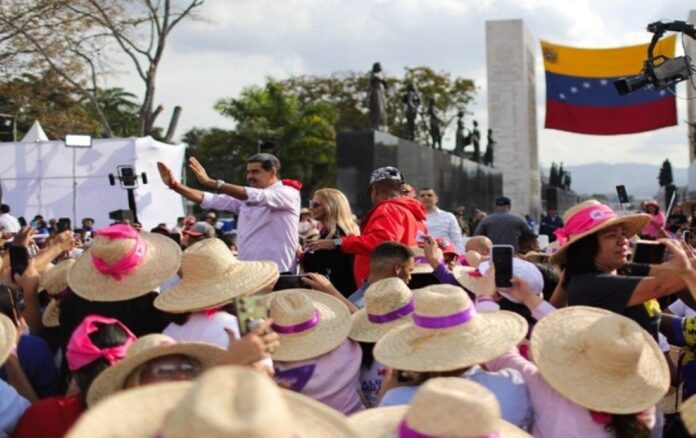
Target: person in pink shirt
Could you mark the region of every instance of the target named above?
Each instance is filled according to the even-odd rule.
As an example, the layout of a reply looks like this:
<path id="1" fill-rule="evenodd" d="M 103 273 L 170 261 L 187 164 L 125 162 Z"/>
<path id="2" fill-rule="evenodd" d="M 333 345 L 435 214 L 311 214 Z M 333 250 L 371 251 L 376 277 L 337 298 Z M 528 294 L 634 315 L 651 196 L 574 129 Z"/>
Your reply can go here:
<path id="1" fill-rule="evenodd" d="M 299 243 L 299 235 L 298 231 L 301 202 L 300 190 L 303 185 L 297 181 L 279 179 L 280 162 L 275 156 L 267 153 L 252 155 L 247 161 L 246 176 L 249 187 L 227 183 L 223 180 L 210 178 L 201 164 L 193 156 L 189 161 L 189 166 L 201 185 L 217 192 L 215 194 L 194 189 L 177 182 L 170 168 L 158 161 L 158 167 L 163 183 L 187 199 L 200 204 L 203 208 L 230 211 L 238 215 L 238 237 L 237 244 L 239 260 L 270 260 L 276 263 L 280 272 L 294 272 L 296 268 L 296 250 Z"/>
<path id="2" fill-rule="evenodd" d="M 645 202 L 645 210 L 651 217 L 650 222 L 641 230 L 641 237 L 653 240 L 657 239 L 659 231 L 665 226 L 665 215 L 660 210 L 659 205 L 656 200 L 650 200 Z"/>

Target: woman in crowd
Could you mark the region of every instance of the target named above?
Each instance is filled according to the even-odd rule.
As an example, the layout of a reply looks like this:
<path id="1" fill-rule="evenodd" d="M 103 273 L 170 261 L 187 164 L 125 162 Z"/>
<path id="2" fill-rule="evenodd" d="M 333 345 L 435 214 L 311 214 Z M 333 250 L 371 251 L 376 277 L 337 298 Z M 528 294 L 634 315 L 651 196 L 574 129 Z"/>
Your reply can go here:
<path id="1" fill-rule="evenodd" d="M 531 406 L 524 382 L 517 371 L 509 370 L 490 372 L 478 365 L 497 357 L 520 342 L 526 335 L 528 326 L 523 318 L 511 312 L 502 311 L 491 314 L 478 313 L 467 293 L 460 288 L 449 285 L 435 285 L 414 291 L 414 310 L 412 321 L 393 329 L 378 341 L 374 350 L 374 358 L 390 368 L 390 372 L 384 383 L 384 395 L 379 406 L 409 404 L 420 385 L 433 377 L 462 377 L 483 385 L 496 395 L 501 406 L 503 419 L 526 429 L 532 421 Z"/>
<path id="2" fill-rule="evenodd" d="M 360 229 L 353 219 L 351 210 L 347 199 L 343 193 L 337 189 L 327 188 L 318 190 L 310 203 L 312 217 L 322 224 L 320 239 L 333 239 L 360 234 Z M 338 248 L 316 252 L 305 252 L 303 258 L 303 267 L 305 272 L 315 272 L 327 276 L 335 287 L 346 297 L 350 296 L 357 289 L 353 273 L 353 255 L 344 253 Z"/>
<path id="3" fill-rule="evenodd" d="M 672 211 L 666 221 L 666 225 L 665 226 L 668 231 L 673 234 L 676 234 L 680 229 L 688 224 L 688 219 L 683 210 L 682 204 L 676 202 L 673 207 Z"/>
<path id="4" fill-rule="evenodd" d="M 24 309 L 23 297 L 21 291 L 17 288 L 0 282 L 0 312 L 10 319 L 20 334 L 17 345 L 17 356 L 22 369 L 38 398 L 42 398 L 59 394 L 60 388 L 58 370 L 55 365 L 53 355 L 47 342 L 41 337 L 29 334 L 22 313 Z M 5 368 L 0 368 L 0 379 L 9 380 Z"/>
<path id="5" fill-rule="evenodd" d="M 347 307 L 337 299 L 324 293 L 312 290 L 298 289 L 282 290 L 271 295 L 270 316 L 273 321 L 272 328 L 278 335 L 280 344 L 272 355 L 275 368 L 275 379 L 282 386 L 324 403 L 345 414 L 351 414 L 363 409 L 359 393 L 360 371 L 362 354 L 359 344 L 347 338 L 351 328 L 351 318 Z"/>
<path id="6" fill-rule="evenodd" d="M 630 254 L 628 239 L 642 230 L 652 220 L 648 214 L 617 216 L 611 208 L 594 200 L 589 200 L 569 209 L 564 216 L 565 226 L 556 231 L 560 248 L 551 256 L 550 261 L 563 267 L 563 279 L 561 284 L 566 295 L 568 305 L 584 305 L 605 308 L 633 319 L 657 339 L 660 307 L 655 299 L 677 292 L 685 286 L 684 280 L 673 272 L 680 270 L 687 261 L 682 257 L 675 257 L 668 263 L 660 265 L 627 265 L 627 258 Z M 631 272 L 619 273 L 622 268 Z"/>
<path id="7" fill-rule="evenodd" d="M 17 331 L 11 319 L 0 313 L 0 365 L 4 366 L 11 374 L 16 372 L 9 384 L 0 379 L 0 436 L 11 436 L 15 430 L 17 424 L 22 416 L 30 406 L 30 401 L 25 398 L 27 393 L 31 394 L 33 391 L 28 381 L 22 372 L 21 367 L 13 351 L 16 347 Z"/>
<path id="8" fill-rule="evenodd" d="M 379 405 L 379 399 L 387 367 L 374 359 L 373 353 L 374 345 L 392 329 L 410 320 L 414 305 L 413 300 L 413 293 L 401 279 L 395 277 L 380 280 L 370 285 L 365 292 L 365 308 L 359 310 L 352 315 L 352 325 L 349 338 L 360 343 L 363 353 L 362 364 L 360 374 L 360 385 L 364 403 L 369 408 Z"/>
<path id="9" fill-rule="evenodd" d="M 194 342 L 186 342 L 178 343 L 168 336 L 160 334 L 151 334 L 140 338 L 129 348 L 126 358 L 109 368 L 96 378 L 91 386 L 86 398 L 87 405 L 92 406 L 105 397 L 122 390 L 157 383 L 170 381 L 193 380 L 206 370 L 214 366 L 219 362 L 225 351 L 220 347 L 204 343 Z"/>
<path id="10" fill-rule="evenodd" d="M 22 438 L 45 437 L 63 437 L 86 408 L 86 398 L 91 384 L 99 374 L 125 357 L 128 349 L 136 338 L 125 325 L 115 319 L 94 315 L 87 317 L 75 330 L 68 344 L 65 357 L 79 392 L 60 397 L 51 397 L 36 402 L 29 408 L 21 419 L 14 436 Z"/>
<path id="11" fill-rule="evenodd" d="M 665 225 L 665 215 L 660 210 L 659 203 L 655 200 L 649 200 L 644 203 L 645 212 L 650 216 L 650 221 L 643 228 L 640 233 L 642 238 L 647 239 L 654 240 L 659 237 L 659 232 Z"/>

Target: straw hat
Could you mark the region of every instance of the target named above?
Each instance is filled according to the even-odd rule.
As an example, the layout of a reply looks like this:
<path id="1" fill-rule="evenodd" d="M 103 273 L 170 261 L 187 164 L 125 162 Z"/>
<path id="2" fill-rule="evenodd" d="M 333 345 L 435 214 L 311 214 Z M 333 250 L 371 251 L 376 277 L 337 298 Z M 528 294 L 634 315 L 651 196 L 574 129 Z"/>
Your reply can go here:
<path id="1" fill-rule="evenodd" d="M 565 263 L 566 251 L 572 244 L 587 236 L 617 225 L 623 225 L 626 233 L 626 237 L 629 238 L 637 234 L 650 222 L 651 218 L 649 214 L 635 214 L 620 216 L 608 214 L 603 214 L 609 207 L 596 200 L 587 200 L 568 209 L 564 215 L 563 220 L 566 225 L 562 230 L 567 227 L 569 222 L 579 213 L 587 213 L 593 221 L 586 230 L 576 234 L 571 234 L 568 238 L 567 242 L 561 245 L 559 249 L 552 254 L 549 261 L 555 264 L 561 264 Z"/>
<path id="2" fill-rule="evenodd" d="M 171 313 L 179 313 L 194 312 L 222 306 L 230 303 L 237 297 L 253 294 L 275 283 L 279 275 L 276 263 L 269 261 L 238 261 L 227 247 L 220 239 L 212 238 L 199 241 L 184 251 L 181 264 L 182 280 L 155 299 L 154 306 L 163 311 Z"/>
<path id="3" fill-rule="evenodd" d="M 441 284 L 431 286 L 414 291 L 415 305 L 413 321 L 386 334 L 376 345 L 374 351 L 375 359 L 381 363 L 395 369 L 420 372 L 450 371 L 468 367 L 496 358 L 523 339 L 527 332 L 527 322 L 519 315 L 505 311 L 477 314 L 474 305 L 466 292 L 456 286 Z"/>
<path id="4" fill-rule="evenodd" d="M 364 294 L 365 307 L 352 315 L 352 327 L 348 337 L 359 342 L 375 343 L 393 328 L 411 320 L 411 315 L 413 311 L 413 294 L 406 284 L 399 278 L 393 277 L 377 281 L 369 286 Z"/>
<path id="5" fill-rule="evenodd" d="M 4 363 L 10 354 L 17 340 L 17 331 L 16 327 L 10 318 L 0 312 L 0 366 Z"/>
<path id="6" fill-rule="evenodd" d="M 434 271 L 432 267 L 428 261 L 425 255 L 424 249 L 420 247 L 410 247 L 414 254 L 414 260 L 415 264 L 411 274 L 429 274 Z M 442 259 L 443 255 L 440 249 L 437 250 L 435 255 L 437 259 Z"/>
<path id="7" fill-rule="evenodd" d="M 181 250 L 174 240 L 160 234 L 143 232 L 139 234 L 143 240 L 147 249 L 143 259 L 133 272 L 125 276 L 119 281 L 115 280 L 112 276 L 100 273 L 93 264 L 92 256 L 100 258 L 108 265 L 113 265 L 129 253 L 135 245 L 135 240 L 130 238 L 121 238 L 111 239 L 106 236 L 96 235 L 89 249 L 85 250 L 75 263 L 68 275 L 68 283 L 71 289 L 78 295 L 88 300 L 106 302 L 129 300 L 146 294 L 155 289 L 176 273 L 179 267 L 181 256 Z"/>
<path id="8" fill-rule="evenodd" d="M 523 255 L 523 259 L 529 262 L 536 263 L 547 263 L 552 253 L 546 252 L 530 251 Z"/>
<path id="9" fill-rule="evenodd" d="M 44 290 L 50 295 L 57 295 L 68 287 L 68 282 L 67 277 L 70 270 L 75 263 L 75 259 L 67 259 L 57 264 L 51 268 L 43 271 L 40 276 L 39 290 Z"/>
<path id="10" fill-rule="evenodd" d="M 478 269 L 471 266 L 464 266 L 458 265 L 453 268 L 452 272 L 457 282 L 469 292 L 473 293 L 475 295 L 479 295 L 478 293 L 480 286 L 480 280 L 482 275 Z"/>
<path id="11" fill-rule="evenodd" d="M 306 289 L 288 289 L 272 293 L 269 313 L 274 322 L 272 328 L 278 333 L 280 344 L 272 354 L 272 359 L 282 361 L 300 361 L 320 356 L 336 348 L 346 339 L 351 329 L 351 320 L 348 308 L 337 299 L 324 293 Z"/>
<path id="12" fill-rule="evenodd" d="M 224 366 L 211 369 L 194 382 L 171 382 L 144 386 L 117 394 L 85 412 L 67 436 L 72 438 L 93 437 L 99 430 L 106 431 L 108 436 L 117 438 L 188 437 L 202 436 L 209 437 L 338 437 L 358 437 L 343 415 L 325 405 L 300 394 L 278 388 L 273 380 L 247 367 Z"/>
<path id="13" fill-rule="evenodd" d="M 108 368 L 95 379 L 90 387 L 86 399 L 87 404 L 91 406 L 111 394 L 123 390 L 130 375 L 143 365 L 156 358 L 173 355 L 183 355 L 196 360 L 201 364 L 201 369 L 205 370 L 216 365 L 225 351 L 221 348 L 215 345 L 199 342 L 184 342 L 178 343 L 169 336 L 161 334 L 150 334 L 137 339 L 129 349 L 126 358 Z"/>
<path id="14" fill-rule="evenodd" d="M 688 432 L 693 436 L 696 432 L 696 397 L 693 396 L 688 399 L 681 405 L 679 410 L 682 421 Z"/>
<path id="15" fill-rule="evenodd" d="M 40 282 L 39 289 L 45 291 L 48 295 L 53 297 L 46 307 L 42 315 L 42 323 L 44 327 L 50 328 L 59 326 L 60 307 L 60 301 L 55 297 L 68 288 L 68 282 L 67 277 L 70 270 L 75 263 L 75 259 L 67 259 L 50 268 L 43 271 L 40 276 Z"/>
<path id="16" fill-rule="evenodd" d="M 662 352 L 650 334 L 629 318 L 603 309 L 583 306 L 571 306 L 557 310 L 539 321 L 532 332 L 531 341 L 531 354 L 542 376 L 553 388 L 566 398 L 587 409 L 614 414 L 628 414 L 641 412 L 657 404 L 667 392 L 670 382 L 669 370 Z"/>
<path id="17" fill-rule="evenodd" d="M 410 405 L 388 407 L 365 410 L 349 418 L 349 422 L 362 436 L 380 438 L 386 438 L 404 436 L 456 437 L 484 437 L 495 436 L 501 438 L 531 437 L 526 432 L 501 419 L 501 409 L 495 395 L 480 384 L 456 377 L 430 379 L 419 387 Z"/>

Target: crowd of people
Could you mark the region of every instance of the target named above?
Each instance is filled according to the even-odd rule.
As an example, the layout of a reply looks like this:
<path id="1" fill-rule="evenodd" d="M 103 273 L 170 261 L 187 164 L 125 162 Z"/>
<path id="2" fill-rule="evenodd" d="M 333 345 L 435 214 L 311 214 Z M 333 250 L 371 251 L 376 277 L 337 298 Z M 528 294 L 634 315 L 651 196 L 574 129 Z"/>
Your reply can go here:
<path id="1" fill-rule="evenodd" d="M 396 167 L 375 168 L 366 189 L 373 206 L 358 222 L 345 195 L 335 188 L 318 189 L 303 209 L 299 181 L 281 179 L 281 163 L 275 156 L 261 152 L 247 159 L 246 187 L 211 177 L 194 157 L 188 165 L 205 192 L 181 183 L 164 164 L 158 163 L 162 184 L 204 209 L 201 217 L 179 217 L 174 228 L 162 223 L 149 231 L 125 220 L 97 229 L 89 217 L 77 229 L 39 216 L 23 225 L 8 205 L 0 206 L 0 436 L 25 437 L 283 436 L 324 437 L 614 437 L 618 438 L 689 437 L 696 430 L 696 339 L 696 251 L 691 236 L 693 208 L 685 202 L 665 218 L 656 202 L 645 202 L 645 213 L 621 214 L 593 199 L 569 208 L 561 217 L 552 207 L 537 225 L 512 212 L 511 199 L 499 196 L 491 213 L 441 210 L 436 190 L 411 187 Z M 500 287 L 492 254 L 502 244 L 513 248 L 511 287 Z M 664 256 L 647 264 L 629 259 L 639 236 L 665 248 Z M 220 214 L 234 215 L 234 221 L 220 221 Z"/>

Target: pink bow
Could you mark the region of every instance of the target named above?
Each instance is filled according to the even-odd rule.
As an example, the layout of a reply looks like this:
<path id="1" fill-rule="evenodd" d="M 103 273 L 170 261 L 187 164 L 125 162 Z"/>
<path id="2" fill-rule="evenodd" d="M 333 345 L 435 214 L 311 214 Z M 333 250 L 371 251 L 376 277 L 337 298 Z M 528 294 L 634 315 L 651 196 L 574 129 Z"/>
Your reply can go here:
<path id="1" fill-rule="evenodd" d="M 98 315 L 91 315 L 86 317 L 80 325 L 76 328 L 71 337 L 66 350 L 66 358 L 70 370 L 75 371 L 91 363 L 100 358 L 104 358 L 111 365 L 123 359 L 132 343 L 136 340 L 136 336 L 122 323 L 118 320 L 113 318 L 108 318 Z M 99 330 L 99 325 L 117 325 L 126 333 L 128 337 L 125 343 L 118 346 L 105 348 L 101 349 L 94 345 L 89 335 Z"/>
<path id="2" fill-rule="evenodd" d="M 607 220 L 617 217 L 616 213 L 609 207 L 603 204 L 590 206 L 578 212 L 571 216 L 565 226 L 556 230 L 555 233 L 560 246 L 564 246 L 572 236 L 581 234 L 596 227 Z"/>
<path id="3" fill-rule="evenodd" d="M 127 225 L 119 224 L 102 229 L 95 232 L 95 236 L 101 236 L 109 238 L 110 240 L 121 239 L 134 239 L 135 243 L 129 252 L 116 262 L 110 265 L 102 259 L 91 253 L 91 257 L 92 263 L 96 270 L 105 275 L 108 275 L 118 282 L 122 281 L 123 277 L 129 275 L 138 267 L 145 257 L 147 250 L 147 246 L 137 230 Z"/>

